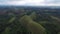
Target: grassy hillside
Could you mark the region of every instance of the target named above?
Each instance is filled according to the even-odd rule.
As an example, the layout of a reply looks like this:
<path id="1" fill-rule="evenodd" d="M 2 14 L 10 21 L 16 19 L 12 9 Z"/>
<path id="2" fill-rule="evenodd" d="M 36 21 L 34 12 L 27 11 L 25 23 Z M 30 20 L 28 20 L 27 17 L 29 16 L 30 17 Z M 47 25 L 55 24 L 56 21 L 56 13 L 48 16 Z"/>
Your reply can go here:
<path id="1" fill-rule="evenodd" d="M 3 8 L 1 9 L 0 7 L 0 11 L 3 11 L 1 12 L 0 13 L 0 34 L 60 34 L 60 18 L 58 17 L 60 17 L 58 13 L 60 12 L 56 12 L 57 9 L 52 10 L 52 9 L 38 8 L 33 8 L 29 7 L 31 8 L 25 8 L 27 7 L 23 8 L 21 7 L 17 8 L 17 10 L 13 7 L 7 9 Z M 4 11 L 5 10 L 7 11 Z"/>
<path id="2" fill-rule="evenodd" d="M 37 23 L 32 20 L 31 17 L 30 17 L 26 15 L 27 16 L 23 16 L 20 20 L 21 24 L 29 30 L 27 31 L 29 31 L 33 34 L 46 34 L 45 29 L 44 27 Z"/>

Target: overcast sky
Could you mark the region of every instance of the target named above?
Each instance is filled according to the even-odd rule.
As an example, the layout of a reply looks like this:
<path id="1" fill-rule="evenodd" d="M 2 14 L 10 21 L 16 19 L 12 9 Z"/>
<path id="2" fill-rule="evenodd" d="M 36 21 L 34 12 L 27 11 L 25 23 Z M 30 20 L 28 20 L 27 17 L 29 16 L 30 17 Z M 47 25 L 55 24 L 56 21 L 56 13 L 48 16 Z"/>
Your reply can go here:
<path id="1" fill-rule="evenodd" d="M 60 6 L 60 0 L 0 0 L 0 5 L 22 5 L 25 6 L 23 5 L 28 6 Z"/>

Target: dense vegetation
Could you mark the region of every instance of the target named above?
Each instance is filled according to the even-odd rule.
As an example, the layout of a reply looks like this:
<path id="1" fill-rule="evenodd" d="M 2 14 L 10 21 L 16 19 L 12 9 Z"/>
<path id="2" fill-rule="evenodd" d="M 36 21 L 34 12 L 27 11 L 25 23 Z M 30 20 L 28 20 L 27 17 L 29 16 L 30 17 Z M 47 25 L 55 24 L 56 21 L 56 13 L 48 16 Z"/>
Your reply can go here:
<path id="1" fill-rule="evenodd" d="M 0 7 L 0 34 L 60 34 L 60 18 L 59 18 L 60 16 L 59 16 L 59 12 L 58 12 L 58 15 L 57 12 L 56 13 L 57 9 L 51 9 L 50 7 L 49 9 L 41 8 L 40 9 L 39 8 L 34 8 L 34 7 L 33 8 L 29 8 L 29 7 L 28 8 L 26 7 L 25 8 L 21 8 L 21 7 L 20 8 L 17 8 L 17 7 L 4 7 L 4 8 L 2 8 Z M 49 10 L 50 9 L 50 10 Z"/>

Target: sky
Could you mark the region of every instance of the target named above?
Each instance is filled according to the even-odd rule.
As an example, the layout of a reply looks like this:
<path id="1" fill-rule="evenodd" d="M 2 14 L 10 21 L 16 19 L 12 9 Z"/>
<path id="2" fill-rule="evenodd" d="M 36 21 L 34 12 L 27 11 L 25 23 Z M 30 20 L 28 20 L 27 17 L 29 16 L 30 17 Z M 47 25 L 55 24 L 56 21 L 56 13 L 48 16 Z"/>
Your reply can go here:
<path id="1" fill-rule="evenodd" d="M 26 6 L 60 6 L 60 0 L 0 0 L 0 5 L 18 5 L 16 6 L 20 5 L 21 7 L 21 5 Z"/>

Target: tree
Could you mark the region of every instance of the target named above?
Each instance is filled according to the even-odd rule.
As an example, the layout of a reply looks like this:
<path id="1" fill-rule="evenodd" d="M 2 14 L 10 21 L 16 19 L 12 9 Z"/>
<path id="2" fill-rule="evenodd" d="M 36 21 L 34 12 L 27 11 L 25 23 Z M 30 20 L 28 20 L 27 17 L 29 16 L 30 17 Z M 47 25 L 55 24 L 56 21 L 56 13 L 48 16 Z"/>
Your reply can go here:
<path id="1" fill-rule="evenodd" d="M 36 20 L 37 16 L 38 15 L 34 12 L 30 14 L 30 17 L 34 20 Z"/>
<path id="2" fill-rule="evenodd" d="M 60 32 L 57 33 L 60 34 Z"/>
<path id="3" fill-rule="evenodd" d="M 10 34 L 10 28 L 8 26 L 3 33 L 2 31 L 2 34 Z"/>

